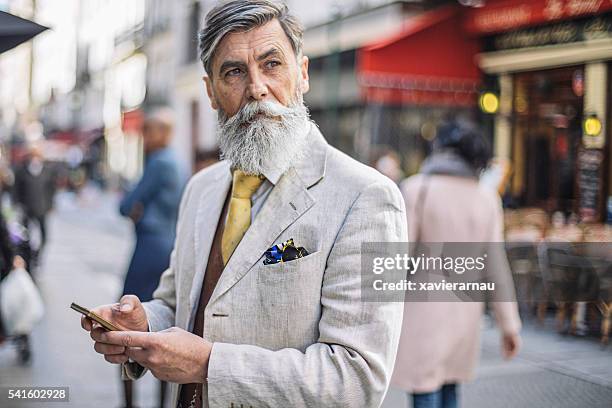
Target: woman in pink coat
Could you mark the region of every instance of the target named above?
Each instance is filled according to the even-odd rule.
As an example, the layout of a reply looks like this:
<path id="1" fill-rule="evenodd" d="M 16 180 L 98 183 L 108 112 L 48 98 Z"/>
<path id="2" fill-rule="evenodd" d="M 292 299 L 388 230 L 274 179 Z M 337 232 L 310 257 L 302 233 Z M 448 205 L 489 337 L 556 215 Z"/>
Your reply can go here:
<path id="1" fill-rule="evenodd" d="M 409 178 L 400 185 L 406 204 L 410 243 L 461 242 L 503 242 L 503 214 L 499 196 L 491 189 L 479 185 L 478 176 L 490 160 L 489 145 L 481 134 L 464 126 L 453 123 L 440 126 L 434 145 L 434 152 L 424 163 L 419 174 Z M 392 382 L 395 387 L 405 390 L 412 395 L 413 408 L 451 408 L 457 406 L 457 384 L 471 380 L 479 358 L 481 322 L 484 309 L 483 302 L 406 302 L 402 332 Z M 492 305 L 501 334 L 502 352 L 507 359 L 513 357 L 521 346 L 519 333 L 521 325 L 516 302 L 496 302 Z M 501 265 L 496 265 L 508 279 L 511 275 L 505 258 Z"/>

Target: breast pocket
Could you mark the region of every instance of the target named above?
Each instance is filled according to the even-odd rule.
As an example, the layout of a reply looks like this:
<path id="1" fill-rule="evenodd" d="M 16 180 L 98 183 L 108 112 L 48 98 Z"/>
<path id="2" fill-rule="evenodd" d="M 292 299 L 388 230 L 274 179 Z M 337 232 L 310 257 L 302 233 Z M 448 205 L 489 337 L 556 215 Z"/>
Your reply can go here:
<path id="1" fill-rule="evenodd" d="M 257 278 L 258 282 L 269 283 L 280 282 L 294 278 L 302 274 L 306 274 L 320 270 L 323 268 L 322 262 L 323 262 L 321 251 L 317 251 L 306 256 L 305 257 L 286 262 L 281 262 L 274 264 L 266 265 L 260 264 L 257 273 Z"/>

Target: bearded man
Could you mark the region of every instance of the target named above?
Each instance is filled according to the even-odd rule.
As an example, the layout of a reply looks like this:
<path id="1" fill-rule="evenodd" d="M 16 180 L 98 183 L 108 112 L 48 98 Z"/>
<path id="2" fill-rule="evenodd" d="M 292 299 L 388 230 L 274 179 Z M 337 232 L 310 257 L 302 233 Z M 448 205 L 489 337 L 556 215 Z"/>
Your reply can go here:
<path id="1" fill-rule="evenodd" d="M 309 89 L 308 58 L 302 55 L 302 29 L 285 5 L 268 0 L 238 0 L 221 3 L 209 12 L 199 38 L 200 55 L 207 75 L 204 79 L 213 108 L 218 111 L 220 147 L 224 160 L 196 174 L 190 182 L 182 199 L 171 266 L 163 275 L 152 301 L 141 304 L 135 296 L 125 296 L 118 304 L 101 306 L 93 310 L 127 331 L 106 333 L 86 318 L 81 323 L 95 341 L 94 349 L 112 363 L 123 364 L 125 377 L 138 378 L 147 368 L 158 378 L 172 383 L 172 407 L 378 407 L 384 397 L 393 368 L 402 318 L 402 304 L 361 301 L 361 243 L 407 241 L 404 204 L 398 190 L 392 181 L 329 146 L 309 116 L 301 96 Z"/>

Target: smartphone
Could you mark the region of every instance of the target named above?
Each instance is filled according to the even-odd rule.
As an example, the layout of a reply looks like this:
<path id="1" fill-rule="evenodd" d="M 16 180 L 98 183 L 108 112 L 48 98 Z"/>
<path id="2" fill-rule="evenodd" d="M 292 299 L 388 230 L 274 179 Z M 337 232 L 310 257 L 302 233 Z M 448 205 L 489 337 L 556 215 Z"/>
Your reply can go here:
<path id="1" fill-rule="evenodd" d="M 100 316 L 92 312 L 86 308 L 79 305 L 73 302 L 70 306 L 70 308 L 80 313 L 86 317 L 96 322 L 102 326 L 102 327 L 108 331 L 122 331 L 117 327 Z"/>

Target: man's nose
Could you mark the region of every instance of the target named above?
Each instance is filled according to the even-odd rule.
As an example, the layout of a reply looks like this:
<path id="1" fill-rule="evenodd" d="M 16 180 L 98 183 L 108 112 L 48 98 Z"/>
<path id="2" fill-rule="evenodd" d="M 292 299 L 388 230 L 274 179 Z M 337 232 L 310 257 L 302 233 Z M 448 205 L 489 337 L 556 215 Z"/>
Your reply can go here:
<path id="1" fill-rule="evenodd" d="M 248 85 L 248 95 L 249 99 L 258 101 L 263 100 L 267 97 L 269 93 L 268 88 L 265 82 L 261 76 L 257 73 L 251 73 L 249 76 L 250 82 Z"/>

